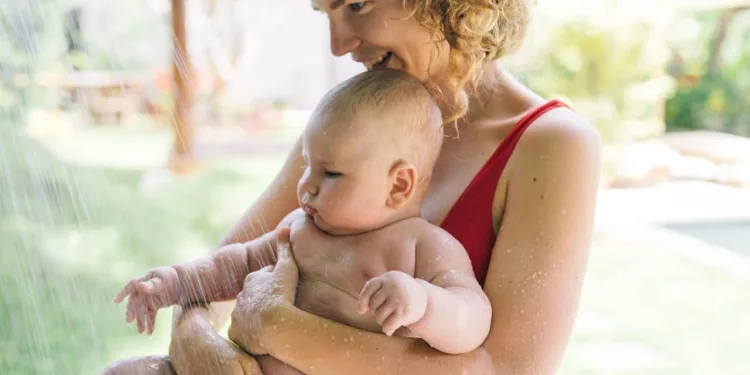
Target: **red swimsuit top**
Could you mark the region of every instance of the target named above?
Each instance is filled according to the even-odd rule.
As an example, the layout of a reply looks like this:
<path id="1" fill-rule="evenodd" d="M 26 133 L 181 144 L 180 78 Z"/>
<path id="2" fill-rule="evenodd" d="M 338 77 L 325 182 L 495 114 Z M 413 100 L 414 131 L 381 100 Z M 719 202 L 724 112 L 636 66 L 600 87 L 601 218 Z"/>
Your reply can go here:
<path id="1" fill-rule="evenodd" d="M 484 285 L 492 251 L 496 240 L 492 217 L 492 204 L 500 177 L 515 147 L 523 133 L 535 120 L 548 111 L 566 105 L 556 100 L 553 100 L 527 113 L 510 131 L 460 196 L 443 221 L 441 227 L 455 237 L 465 248 L 471 260 L 474 272 L 480 284 Z"/>

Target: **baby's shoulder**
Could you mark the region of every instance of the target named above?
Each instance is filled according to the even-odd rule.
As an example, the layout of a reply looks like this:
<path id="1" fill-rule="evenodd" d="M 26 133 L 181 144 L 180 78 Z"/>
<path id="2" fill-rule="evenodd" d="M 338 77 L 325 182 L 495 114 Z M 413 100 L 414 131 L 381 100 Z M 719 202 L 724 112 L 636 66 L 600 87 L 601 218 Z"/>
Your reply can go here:
<path id="1" fill-rule="evenodd" d="M 452 235 L 442 228 L 421 218 L 410 218 L 398 222 L 401 226 L 400 230 L 408 234 L 408 236 L 414 239 L 418 248 L 433 248 L 436 244 L 440 244 L 440 247 L 446 247 L 447 244 L 450 247 L 461 247 L 461 245 Z"/>

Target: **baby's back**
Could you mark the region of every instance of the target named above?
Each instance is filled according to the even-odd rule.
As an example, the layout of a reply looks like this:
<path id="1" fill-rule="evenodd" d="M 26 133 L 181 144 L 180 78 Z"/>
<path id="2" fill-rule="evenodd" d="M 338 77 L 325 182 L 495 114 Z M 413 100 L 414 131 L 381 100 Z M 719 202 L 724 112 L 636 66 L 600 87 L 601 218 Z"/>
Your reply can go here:
<path id="1" fill-rule="evenodd" d="M 357 314 L 357 305 L 359 294 L 367 281 L 388 271 L 400 271 L 415 277 L 415 252 L 418 239 L 431 229 L 431 225 L 422 219 L 414 218 L 403 220 L 377 230 L 352 236 L 332 236 L 320 231 L 307 215 L 301 214 L 295 217 L 291 225 L 291 239 L 294 256 L 300 271 L 300 279 L 296 299 L 296 306 L 306 311 L 357 328 L 374 332 L 383 332 L 371 314 L 361 315 Z"/>

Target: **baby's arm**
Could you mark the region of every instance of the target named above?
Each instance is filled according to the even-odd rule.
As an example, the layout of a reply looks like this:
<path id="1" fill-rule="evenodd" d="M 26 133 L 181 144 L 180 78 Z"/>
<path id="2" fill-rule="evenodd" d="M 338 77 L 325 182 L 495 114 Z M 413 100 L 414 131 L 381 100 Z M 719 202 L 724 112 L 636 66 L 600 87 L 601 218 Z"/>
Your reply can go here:
<path id="1" fill-rule="evenodd" d="M 276 230 L 267 233 L 251 241 L 240 244 L 231 244 L 223 247 L 206 257 L 174 267 L 179 277 L 180 295 L 177 304 L 183 305 L 197 303 L 221 302 L 235 299 L 242 290 L 244 281 L 247 275 L 262 268 L 276 263 Z M 296 210 L 284 217 L 278 226 L 290 227 L 295 220 L 305 217 L 301 210 Z"/>
<path id="2" fill-rule="evenodd" d="M 463 246 L 444 230 L 425 223 L 425 227 L 415 228 L 412 232 L 422 233 L 416 241 L 414 277 L 400 271 L 390 271 L 369 280 L 362 289 L 359 297 L 358 310 L 359 314 L 372 313 L 387 335 L 393 335 L 399 327 L 405 327 L 436 349 L 453 355 L 472 351 L 483 343 L 489 332 L 491 316 L 491 307 L 489 301 L 474 276 L 470 260 Z"/>
<path id="3" fill-rule="evenodd" d="M 126 319 L 128 323 L 136 320 L 139 333 L 147 332 L 152 334 L 156 316 L 158 310 L 169 306 L 226 301 L 235 298 L 241 291 L 244 279 L 247 274 L 267 264 L 275 264 L 275 231 L 247 243 L 226 245 L 210 255 L 193 261 L 173 266 L 153 268 L 143 275 L 131 279 L 115 297 L 115 303 L 120 303 L 128 296 Z"/>
<path id="4" fill-rule="evenodd" d="M 486 338 L 489 332 L 492 312 L 489 300 L 474 276 L 471 262 L 463 246 L 448 233 L 437 227 L 432 227 L 418 239 L 416 247 L 415 278 L 423 287 L 426 292 L 427 302 L 425 312 L 422 318 L 408 327 L 412 332 L 420 337 L 437 350 L 454 354 L 470 352 L 480 346 Z"/>
<path id="5" fill-rule="evenodd" d="M 242 290 L 244 279 L 248 274 L 265 266 L 275 264 L 275 230 L 248 242 L 227 245 L 208 255 L 193 261 L 173 266 L 178 277 L 179 289 L 179 294 L 175 303 L 181 305 L 200 303 L 222 302 L 234 299 Z"/>
<path id="6" fill-rule="evenodd" d="M 227 245 L 208 255 L 199 259 L 169 267 L 159 267 L 129 281 L 114 299 L 118 304 L 128 297 L 126 322 L 137 321 L 139 332 L 147 331 L 152 332 L 157 309 L 177 304 L 182 305 L 227 301 L 235 298 L 241 292 L 245 277 L 250 273 L 266 266 L 276 264 L 276 235 L 274 230 L 252 241 Z M 298 214 L 292 213 L 279 224 L 288 227 Z"/>

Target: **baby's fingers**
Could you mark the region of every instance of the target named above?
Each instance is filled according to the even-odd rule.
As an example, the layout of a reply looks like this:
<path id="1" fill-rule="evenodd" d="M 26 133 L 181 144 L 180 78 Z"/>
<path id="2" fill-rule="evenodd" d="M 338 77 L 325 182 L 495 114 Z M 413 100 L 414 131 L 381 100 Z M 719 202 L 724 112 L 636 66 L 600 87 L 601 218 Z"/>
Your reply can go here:
<path id="1" fill-rule="evenodd" d="M 358 302 L 358 314 L 364 314 L 371 310 L 371 299 L 373 295 L 381 289 L 382 285 L 382 280 L 379 278 L 373 278 L 368 281 L 363 288 L 360 294 Z"/>
<path id="2" fill-rule="evenodd" d="M 380 306 L 375 312 L 375 318 L 378 324 L 383 326 L 384 324 L 390 316 L 397 313 L 397 307 L 395 303 L 388 301 Z"/>
<path id="3" fill-rule="evenodd" d="M 130 298 L 127 305 L 126 316 L 126 323 L 132 323 L 135 319 L 136 318 L 137 306 L 140 302 L 135 298 Z"/>
<path id="4" fill-rule="evenodd" d="M 155 294 L 164 293 L 165 289 L 164 285 L 161 279 L 157 277 L 147 280 L 141 281 L 137 284 L 137 288 L 139 292 L 146 294 Z"/>
<path id="5" fill-rule="evenodd" d="M 147 327 L 147 331 L 149 336 L 153 334 L 155 325 L 155 319 L 157 314 L 157 310 L 148 309 L 146 313 Z"/>
<path id="6" fill-rule="evenodd" d="M 382 324 L 382 328 L 384 333 L 389 336 L 392 336 L 395 331 L 403 325 L 402 320 L 400 314 L 395 312 L 388 316 Z"/>
<path id="7" fill-rule="evenodd" d="M 135 278 L 129 281 L 115 297 L 114 302 L 119 304 L 123 301 L 125 297 L 134 293 L 139 282 L 143 280 L 140 276 L 139 278 Z"/>

